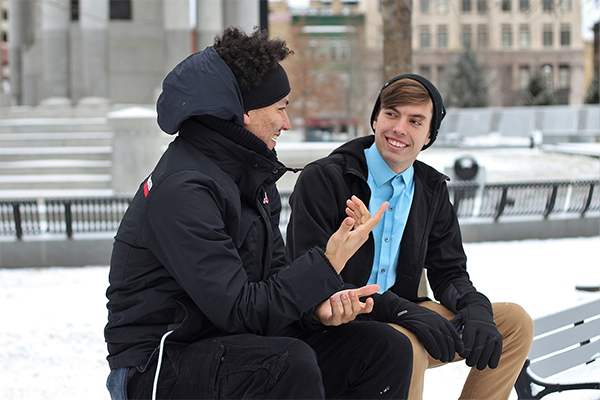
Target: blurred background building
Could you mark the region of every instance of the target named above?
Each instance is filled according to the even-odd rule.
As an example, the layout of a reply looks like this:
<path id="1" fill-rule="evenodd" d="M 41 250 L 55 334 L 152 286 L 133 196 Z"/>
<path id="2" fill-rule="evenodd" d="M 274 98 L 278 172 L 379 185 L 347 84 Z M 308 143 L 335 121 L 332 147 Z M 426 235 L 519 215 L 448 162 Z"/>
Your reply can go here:
<path id="1" fill-rule="evenodd" d="M 194 0 L 2 0 L 2 23 L 3 51 L 8 40 L 8 52 L 2 56 L 2 64 L 9 63 L 2 76 L 9 81 L 11 103 L 17 105 L 96 105 L 106 103 L 150 104 L 155 102 L 157 89 L 166 73 L 189 54 L 212 43 L 214 36 L 231 24 L 249 29 L 260 23 L 260 11 L 262 6 L 266 17 L 267 0 Z"/>
<path id="2" fill-rule="evenodd" d="M 598 39 L 584 41 L 582 34 L 582 0 L 506 0 L 495 2 L 488 0 L 414 0 L 412 4 L 412 72 L 426 76 L 438 86 L 450 106 L 465 107 L 465 102 L 452 102 L 453 98 L 469 99 L 466 83 L 461 86 L 461 65 L 468 52 L 477 64 L 486 86 L 475 90 L 486 90 L 485 101 L 466 106 L 473 107 L 505 107 L 525 105 L 582 105 L 593 76 L 597 71 Z M 307 137 L 335 137 L 337 132 L 353 134 L 370 130 L 356 121 L 368 120 L 369 107 L 383 81 L 383 47 L 386 39 L 383 34 L 382 0 L 310 0 L 308 8 L 293 8 L 283 1 L 271 1 L 269 29 L 272 33 L 286 38 L 297 52 L 291 60 L 292 77 L 302 92 L 294 93 L 293 108 L 306 124 Z M 530 98 L 528 87 L 538 78 L 548 93 L 535 99 Z M 350 113 L 356 118 L 347 118 Z"/>

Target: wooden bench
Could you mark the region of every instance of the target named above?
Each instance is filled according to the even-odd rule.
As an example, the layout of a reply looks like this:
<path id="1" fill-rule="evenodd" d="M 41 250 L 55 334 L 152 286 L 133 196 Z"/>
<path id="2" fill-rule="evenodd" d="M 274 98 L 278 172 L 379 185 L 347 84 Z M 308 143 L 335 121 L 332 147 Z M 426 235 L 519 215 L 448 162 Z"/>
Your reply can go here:
<path id="1" fill-rule="evenodd" d="M 519 399 L 540 399 L 550 393 L 579 389 L 600 389 L 600 382 L 562 383 L 544 380 L 547 378 L 561 372 L 596 361 L 600 356 L 600 310 L 600 298 L 596 300 L 576 306 L 572 308 L 534 320 L 535 326 L 534 341 L 526 363 L 517 380 L 515 387 Z M 536 395 L 532 394 L 533 384 L 543 388 Z"/>

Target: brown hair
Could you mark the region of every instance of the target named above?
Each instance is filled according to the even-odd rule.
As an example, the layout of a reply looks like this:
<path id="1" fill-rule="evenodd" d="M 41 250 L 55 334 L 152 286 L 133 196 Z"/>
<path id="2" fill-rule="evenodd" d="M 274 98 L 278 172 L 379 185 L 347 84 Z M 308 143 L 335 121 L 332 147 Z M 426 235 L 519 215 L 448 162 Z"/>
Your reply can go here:
<path id="1" fill-rule="evenodd" d="M 393 83 L 384 89 L 381 93 L 381 104 L 380 108 L 390 108 L 401 105 L 414 104 L 425 104 L 431 100 L 430 94 L 422 84 L 412 79 L 404 78 Z"/>

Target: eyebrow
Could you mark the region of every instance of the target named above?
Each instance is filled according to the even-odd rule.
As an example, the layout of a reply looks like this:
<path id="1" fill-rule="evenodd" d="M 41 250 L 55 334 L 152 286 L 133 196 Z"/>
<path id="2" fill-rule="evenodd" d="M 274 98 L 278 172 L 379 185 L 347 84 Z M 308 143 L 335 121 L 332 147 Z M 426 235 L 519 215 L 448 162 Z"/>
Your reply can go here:
<path id="1" fill-rule="evenodd" d="M 425 115 L 421 114 L 409 114 L 409 117 L 415 118 L 419 118 L 425 120 L 427 120 L 427 118 Z M 383 108 L 385 109 L 392 110 L 398 114 L 401 114 L 396 107 L 386 107 L 388 108 Z"/>

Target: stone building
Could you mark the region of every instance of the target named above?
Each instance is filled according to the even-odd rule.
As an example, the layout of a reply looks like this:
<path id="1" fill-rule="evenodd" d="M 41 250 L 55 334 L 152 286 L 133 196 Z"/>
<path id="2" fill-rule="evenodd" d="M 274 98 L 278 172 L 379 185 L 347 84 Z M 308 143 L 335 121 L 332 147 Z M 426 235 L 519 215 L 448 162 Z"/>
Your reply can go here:
<path id="1" fill-rule="evenodd" d="M 96 106 L 108 103 L 154 104 L 160 83 L 167 72 L 186 56 L 212 43 L 214 36 L 231 24 L 249 30 L 260 24 L 261 7 L 266 16 L 266 0 L 8 0 L 9 20 L 10 97 L 14 105 L 51 105 Z"/>
<path id="2" fill-rule="evenodd" d="M 521 90 L 527 86 L 536 69 L 542 69 L 557 91 L 559 104 L 581 105 L 583 101 L 585 92 L 584 73 L 584 44 L 581 33 L 581 0 L 414 0 L 412 14 L 413 65 L 414 71 L 426 76 L 442 86 L 449 66 L 453 64 L 456 54 L 467 48 L 475 50 L 479 60 L 486 66 L 490 88 L 492 106 L 515 106 Z"/>

